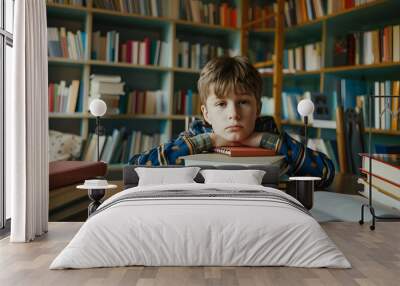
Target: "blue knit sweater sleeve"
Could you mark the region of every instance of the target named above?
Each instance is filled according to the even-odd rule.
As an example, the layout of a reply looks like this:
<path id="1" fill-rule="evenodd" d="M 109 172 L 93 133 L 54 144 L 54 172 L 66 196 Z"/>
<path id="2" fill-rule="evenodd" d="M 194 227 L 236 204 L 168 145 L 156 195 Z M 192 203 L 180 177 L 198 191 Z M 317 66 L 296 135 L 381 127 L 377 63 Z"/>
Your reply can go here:
<path id="1" fill-rule="evenodd" d="M 183 156 L 200 153 L 204 151 L 208 151 L 212 149 L 212 144 L 209 133 L 200 134 L 190 137 L 190 133 L 183 133 L 176 139 L 160 145 L 146 152 L 135 155 L 130 159 L 129 164 L 136 165 L 183 165 L 184 161 L 179 157 Z"/>
<path id="2" fill-rule="evenodd" d="M 261 147 L 275 149 L 278 154 L 285 156 L 286 168 L 286 173 L 290 176 L 313 176 L 320 177 L 322 181 L 319 181 L 318 186 L 323 187 L 329 186 L 333 181 L 335 174 L 335 169 L 331 160 L 324 154 L 306 147 L 301 143 L 292 138 L 285 131 L 280 135 L 266 133 L 265 132 L 260 143 Z"/>
<path id="3" fill-rule="evenodd" d="M 183 165 L 184 161 L 180 157 L 193 154 L 196 154 L 212 150 L 212 145 L 211 138 L 209 133 L 212 132 L 211 128 L 205 126 L 204 122 L 200 120 L 197 120 L 191 123 L 190 129 L 179 134 L 178 138 L 153 148 L 145 152 L 135 155 L 129 160 L 129 164 L 136 165 Z"/>

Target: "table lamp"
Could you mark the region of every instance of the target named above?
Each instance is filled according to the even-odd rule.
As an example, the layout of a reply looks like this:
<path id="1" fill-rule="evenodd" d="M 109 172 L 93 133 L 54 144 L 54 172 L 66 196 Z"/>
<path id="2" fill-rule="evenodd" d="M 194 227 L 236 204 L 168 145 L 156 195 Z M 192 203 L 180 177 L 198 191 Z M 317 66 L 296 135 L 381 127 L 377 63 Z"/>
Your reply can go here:
<path id="1" fill-rule="evenodd" d="M 297 106 L 297 110 L 302 117 L 303 115 L 304 121 L 304 132 L 305 142 L 304 144 L 307 148 L 308 137 L 307 130 L 308 120 L 308 116 L 312 114 L 314 110 L 314 106 L 313 102 L 309 99 L 304 99 L 300 101 Z"/>
<path id="2" fill-rule="evenodd" d="M 92 115 L 96 116 L 96 124 L 97 144 L 97 161 L 100 161 L 100 152 L 99 148 L 100 148 L 99 144 L 100 128 L 100 117 L 104 115 L 105 114 L 107 110 L 107 106 L 105 102 L 103 100 L 99 99 L 93 99 L 90 104 L 89 109 Z"/>

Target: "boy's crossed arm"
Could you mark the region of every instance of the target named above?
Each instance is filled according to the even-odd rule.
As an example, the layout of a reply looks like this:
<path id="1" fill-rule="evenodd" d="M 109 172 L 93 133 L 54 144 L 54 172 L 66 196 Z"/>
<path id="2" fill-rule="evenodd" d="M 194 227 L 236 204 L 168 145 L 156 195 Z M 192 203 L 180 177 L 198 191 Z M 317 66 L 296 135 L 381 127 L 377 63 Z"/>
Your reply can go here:
<path id="1" fill-rule="evenodd" d="M 193 136 L 188 132 L 184 132 L 177 138 L 143 153 L 134 156 L 130 159 L 129 164 L 140 165 L 183 165 L 184 163 L 180 157 L 188 155 L 212 151 L 213 147 L 226 146 L 245 145 L 270 149 L 274 149 L 277 154 L 285 156 L 285 160 L 287 164 L 287 169 L 286 171 L 288 175 L 311 176 L 317 176 L 322 178 L 319 182 L 319 186 L 324 187 L 330 185 L 333 180 L 335 173 L 334 165 L 328 157 L 324 154 L 305 147 L 303 144 L 291 138 L 288 134 L 284 132 L 280 135 L 264 132 L 254 132 L 242 142 L 229 142 L 214 133 L 204 133 Z"/>

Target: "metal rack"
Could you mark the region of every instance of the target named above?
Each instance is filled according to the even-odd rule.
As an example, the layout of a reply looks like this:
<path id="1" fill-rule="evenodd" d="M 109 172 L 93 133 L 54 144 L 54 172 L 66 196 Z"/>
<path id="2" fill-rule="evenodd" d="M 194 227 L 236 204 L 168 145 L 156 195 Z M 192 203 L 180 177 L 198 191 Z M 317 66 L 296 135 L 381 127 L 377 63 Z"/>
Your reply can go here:
<path id="1" fill-rule="evenodd" d="M 364 208 L 366 207 L 369 209 L 372 216 L 372 223 L 370 226 L 370 230 L 375 230 L 376 219 L 377 220 L 397 221 L 400 220 L 400 216 L 388 215 L 376 215 L 375 212 L 372 201 L 372 130 L 372 109 L 373 99 L 378 98 L 393 98 L 396 96 L 390 95 L 368 95 L 369 105 L 369 112 L 368 110 L 369 117 L 368 122 L 369 120 L 368 143 L 369 167 L 369 178 L 368 182 L 369 190 L 369 202 L 361 206 L 361 218 L 359 221 L 360 225 L 364 224 Z M 390 109 L 388 110 L 391 114 L 391 116 L 394 116 L 390 108 L 390 106 L 387 106 L 385 101 L 385 107 L 383 111 L 380 115 L 380 118 L 386 112 L 386 108 Z M 399 114 L 395 114 L 396 116 Z"/>

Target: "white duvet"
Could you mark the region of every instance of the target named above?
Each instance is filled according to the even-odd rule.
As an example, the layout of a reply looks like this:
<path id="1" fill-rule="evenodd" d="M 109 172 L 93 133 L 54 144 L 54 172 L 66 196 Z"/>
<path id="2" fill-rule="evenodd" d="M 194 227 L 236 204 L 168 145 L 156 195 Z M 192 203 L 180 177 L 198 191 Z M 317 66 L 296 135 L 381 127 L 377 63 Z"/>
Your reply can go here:
<path id="1" fill-rule="evenodd" d="M 351 268 L 350 264 L 341 252 L 327 235 L 314 218 L 290 205 L 260 199 L 232 198 L 172 198 L 152 199 L 133 201 L 124 201 L 111 206 L 88 219 L 72 240 L 50 265 L 50 269 L 106 267 L 135 265 L 156 266 L 268 266 L 318 267 Z M 199 190 L 213 188 L 221 190 L 261 190 L 296 200 L 279 190 L 262 186 L 229 184 L 194 184 L 187 184 L 140 187 L 128 189 L 113 196 L 103 203 L 100 208 L 131 192 L 177 190 Z"/>

